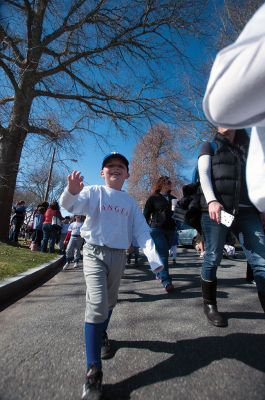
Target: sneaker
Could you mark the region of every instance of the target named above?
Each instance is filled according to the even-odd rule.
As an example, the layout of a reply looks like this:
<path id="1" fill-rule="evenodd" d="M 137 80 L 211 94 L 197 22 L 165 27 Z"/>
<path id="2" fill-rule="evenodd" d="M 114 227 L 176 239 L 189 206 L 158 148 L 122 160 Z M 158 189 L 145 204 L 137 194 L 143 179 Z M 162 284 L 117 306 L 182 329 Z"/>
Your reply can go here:
<path id="1" fill-rule="evenodd" d="M 96 366 L 92 365 L 88 371 L 86 377 L 86 381 L 83 387 L 82 400 L 100 400 L 102 397 L 102 379 L 103 375 L 101 370 L 99 370 Z"/>
<path id="2" fill-rule="evenodd" d="M 108 359 L 112 357 L 112 351 L 110 342 L 108 338 L 107 332 L 104 332 L 102 336 L 101 356 L 101 359 Z"/>
<path id="3" fill-rule="evenodd" d="M 75 262 L 73 266 L 74 270 L 76 268 L 78 268 L 78 262 Z"/>
<path id="4" fill-rule="evenodd" d="M 257 285 L 256 284 L 255 280 L 253 280 L 246 278 L 246 282 L 253 285 Z"/>
<path id="5" fill-rule="evenodd" d="M 70 266 L 70 262 L 66 262 L 63 268 L 63 271 L 67 271 L 65 270 Z"/>
<path id="6" fill-rule="evenodd" d="M 170 283 L 166 285 L 165 288 L 166 292 L 168 293 L 172 292 L 175 288 L 172 283 Z"/>

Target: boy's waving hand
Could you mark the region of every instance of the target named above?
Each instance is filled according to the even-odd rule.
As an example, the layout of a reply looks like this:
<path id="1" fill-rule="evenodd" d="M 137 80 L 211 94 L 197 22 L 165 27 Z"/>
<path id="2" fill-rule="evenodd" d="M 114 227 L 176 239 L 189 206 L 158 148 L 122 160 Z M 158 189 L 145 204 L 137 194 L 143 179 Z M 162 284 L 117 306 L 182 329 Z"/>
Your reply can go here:
<path id="1" fill-rule="evenodd" d="M 81 172 L 75 170 L 69 175 L 68 176 L 68 191 L 73 195 L 80 193 L 84 186 L 83 179 L 82 175 L 81 177 Z"/>

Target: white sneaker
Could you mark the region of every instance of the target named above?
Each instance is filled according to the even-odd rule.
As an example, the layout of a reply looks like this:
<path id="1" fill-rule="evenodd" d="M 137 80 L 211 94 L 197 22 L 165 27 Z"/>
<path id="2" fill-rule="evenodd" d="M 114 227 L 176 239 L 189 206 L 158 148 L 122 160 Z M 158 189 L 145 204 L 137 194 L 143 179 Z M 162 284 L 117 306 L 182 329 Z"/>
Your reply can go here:
<path id="1" fill-rule="evenodd" d="M 75 262 L 73 266 L 73 268 L 78 268 L 78 262 Z"/>
<path id="2" fill-rule="evenodd" d="M 63 272 L 64 271 L 69 267 L 70 263 L 68 262 L 67 261 L 63 268 Z"/>

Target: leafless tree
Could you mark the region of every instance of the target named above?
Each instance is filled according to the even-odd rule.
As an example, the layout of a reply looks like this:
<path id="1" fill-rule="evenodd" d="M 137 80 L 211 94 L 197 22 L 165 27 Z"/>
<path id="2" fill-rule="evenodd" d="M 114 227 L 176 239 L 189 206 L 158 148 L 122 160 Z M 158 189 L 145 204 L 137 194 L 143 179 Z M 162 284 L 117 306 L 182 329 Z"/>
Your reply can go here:
<path id="1" fill-rule="evenodd" d="M 48 166 L 43 165 L 26 172 L 20 176 L 20 180 L 17 181 L 16 189 L 14 195 L 13 203 L 15 204 L 21 200 L 25 201 L 26 206 L 27 210 L 24 222 L 25 226 L 31 225 L 33 217 L 34 210 L 36 209 L 37 205 L 43 202 L 45 194 L 47 188 Z M 65 172 L 63 173 L 59 170 L 53 170 L 53 172 L 49 188 L 49 202 L 54 201 L 58 201 L 59 197 L 64 189 L 66 181 L 65 176 Z"/>
<path id="2" fill-rule="evenodd" d="M 208 35 L 200 40 L 202 55 L 199 61 L 196 65 L 196 76 L 192 71 L 187 69 L 183 77 L 185 84 L 185 95 L 186 107 L 185 111 L 186 121 L 181 121 L 180 133 L 186 143 L 186 147 L 188 150 L 200 147 L 203 140 L 208 140 L 212 138 L 216 132 L 216 128 L 211 125 L 207 120 L 202 109 L 202 101 L 212 65 L 216 55 L 216 53 L 236 40 L 246 24 L 255 12 L 264 2 L 264 0 L 222 0 L 224 1 L 211 2 L 207 11 L 208 25 Z"/>
<path id="3" fill-rule="evenodd" d="M 29 208 L 35 208 L 38 203 L 44 201 L 45 197 L 45 193 L 47 189 L 47 179 L 49 174 L 49 170 L 48 166 L 41 166 L 32 170 L 27 173 L 23 174 L 22 180 L 18 182 L 17 189 L 16 188 L 14 199 L 20 200 L 19 196 L 25 201 Z M 49 187 L 49 194 L 48 201 L 58 201 L 59 198 L 63 190 L 66 185 L 66 173 L 62 173 L 58 170 L 53 170 Z"/>
<path id="4" fill-rule="evenodd" d="M 144 204 L 151 192 L 152 187 L 157 179 L 163 175 L 169 176 L 172 181 L 172 188 L 174 188 L 174 193 L 178 194 L 181 186 L 183 182 L 182 181 L 178 170 L 181 164 L 182 157 L 181 157 L 178 144 L 176 138 L 176 133 L 164 124 L 153 126 L 149 131 L 140 141 L 136 148 L 130 167 L 130 177 L 128 187 L 128 191 L 138 202 L 141 207 Z"/>
<path id="5" fill-rule="evenodd" d="M 122 132 L 126 132 L 126 126 L 135 126 L 141 118 L 168 118 L 177 103 L 176 90 L 170 91 L 161 73 L 157 75 L 158 65 L 163 72 L 169 64 L 187 61 L 184 51 L 184 43 L 185 35 L 197 35 L 203 25 L 201 15 L 207 0 L 126 0 L 122 1 L 100 0 L 1 0 L 0 51 L 1 103 L 0 122 L 0 205 L 1 213 L 0 240 L 6 240 L 12 202 L 22 149 L 28 134 L 46 135 L 52 138 L 71 134 L 76 130 L 100 137 L 105 137 L 94 129 L 91 121 L 107 118 Z M 58 125 L 50 123 L 58 118 Z"/>
<path id="6" fill-rule="evenodd" d="M 219 34 L 217 40 L 217 49 L 220 49 L 232 43 L 239 35 L 251 17 L 264 2 L 263 0 L 224 0 L 222 7 L 217 14 L 220 20 L 220 27 Z"/>

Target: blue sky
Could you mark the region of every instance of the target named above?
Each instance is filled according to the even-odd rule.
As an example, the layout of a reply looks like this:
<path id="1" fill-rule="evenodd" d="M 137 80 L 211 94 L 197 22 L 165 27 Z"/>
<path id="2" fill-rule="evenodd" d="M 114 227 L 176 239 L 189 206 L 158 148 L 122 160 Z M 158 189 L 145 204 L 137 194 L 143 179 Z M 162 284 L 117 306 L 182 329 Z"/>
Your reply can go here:
<path id="1" fill-rule="evenodd" d="M 113 128 L 110 134 L 109 145 L 103 144 L 98 145 L 93 137 L 87 135 L 83 135 L 79 145 L 81 155 L 79 157 L 74 153 L 72 158 L 77 159 L 77 163 L 66 162 L 69 168 L 79 169 L 84 177 L 84 182 L 86 185 L 97 184 L 103 184 L 103 180 L 100 175 L 100 172 L 103 158 L 108 154 L 114 151 L 121 153 L 128 158 L 129 162 L 132 160 L 136 146 L 141 138 L 130 131 L 127 138 L 121 137 Z M 196 150 L 183 153 L 184 159 L 184 168 L 178 173 L 184 176 L 187 180 L 191 179 L 192 174 L 196 161 L 199 148 Z M 109 131 L 109 128 L 103 122 L 99 128 L 101 131 L 105 129 Z M 147 133 L 148 128 L 147 125 L 145 133 Z"/>
<path id="2" fill-rule="evenodd" d="M 80 170 L 84 176 L 84 180 L 85 184 L 102 184 L 103 180 L 100 176 L 100 172 L 101 168 L 102 160 L 105 156 L 113 151 L 119 152 L 125 155 L 128 160 L 130 161 L 133 155 L 134 150 L 137 143 L 137 139 L 134 135 L 129 135 L 129 137 L 125 138 L 118 136 L 113 137 L 111 140 L 110 146 L 102 145 L 104 147 L 101 149 L 92 137 L 83 137 L 84 148 L 81 150 L 85 153 L 78 157 L 77 156 L 78 163 L 73 164 L 74 168 Z"/>

